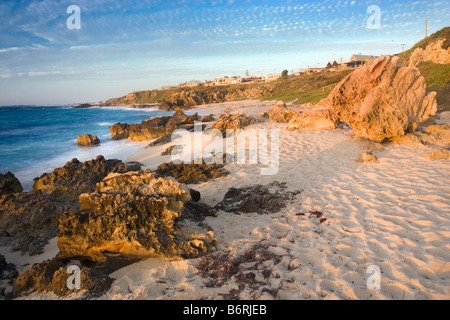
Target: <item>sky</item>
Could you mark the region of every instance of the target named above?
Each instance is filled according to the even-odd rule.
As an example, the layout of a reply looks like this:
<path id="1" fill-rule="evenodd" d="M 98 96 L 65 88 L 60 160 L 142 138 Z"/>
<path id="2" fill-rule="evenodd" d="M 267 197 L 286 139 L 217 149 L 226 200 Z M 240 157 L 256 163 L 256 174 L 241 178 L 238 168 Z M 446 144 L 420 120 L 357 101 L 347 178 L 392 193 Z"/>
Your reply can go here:
<path id="1" fill-rule="evenodd" d="M 308 67 L 324 67 L 328 61 L 348 59 L 354 54 L 378 55 L 400 53 L 404 43 L 407 50 L 425 36 L 425 18 L 428 18 L 429 35 L 447 25 L 450 20 L 450 0 L 432 1 L 426 0 L 410 1 L 388 0 L 326 0 L 320 1 L 282 0 L 278 1 L 262 0 L 71 0 L 67 1 L 45 0 L 0 0 L 0 105 L 55 105 L 102 101 L 135 91 L 157 89 L 166 85 L 174 85 L 191 80 L 210 80 L 222 76 L 244 76 L 247 70 L 253 76 L 280 72 L 286 68 L 290 73 Z M 78 6 L 80 19 L 71 11 L 66 10 L 73 5 Z M 70 23 L 79 21 L 79 29 L 69 28 Z M 375 5 L 379 11 L 373 11 Z"/>

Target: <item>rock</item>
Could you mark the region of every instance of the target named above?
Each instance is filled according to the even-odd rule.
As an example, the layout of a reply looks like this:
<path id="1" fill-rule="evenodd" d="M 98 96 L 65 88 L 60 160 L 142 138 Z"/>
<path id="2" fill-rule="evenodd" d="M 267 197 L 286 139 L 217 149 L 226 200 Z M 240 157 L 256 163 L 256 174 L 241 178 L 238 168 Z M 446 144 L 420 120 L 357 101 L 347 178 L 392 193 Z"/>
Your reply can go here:
<path id="1" fill-rule="evenodd" d="M 112 174 L 98 184 L 95 192 L 80 195 L 80 211 L 67 213 L 61 216 L 59 223 L 58 245 L 60 252 L 60 258 L 67 259 L 79 257 L 97 262 L 103 262 L 107 259 L 103 252 L 117 253 L 124 256 L 141 257 L 158 255 L 194 257 L 213 249 L 216 241 L 212 233 L 203 234 L 191 233 L 186 230 L 179 232 L 176 227 L 175 220 L 179 218 L 183 211 L 185 203 L 191 199 L 188 188 L 176 181 L 159 178 L 148 170 L 138 173 Z"/>
<path id="2" fill-rule="evenodd" d="M 190 189 L 190 192 L 191 200 L 195 202 L 199 202 L 201 197 L 201 196 L 200 192 L 193 189 Z"/>
<path id="3" fill-rule="evenodd" d="M 279 102 L 263 113 L 263 117 L 264 116 L 268 117 L 271 122 L 280 123 L 289 123 L 289 121 L 293 118 L 299 115 L 300 113 L 299 111 L 288 108 L 285 103 L 281 102 Z"/>
<path id="4" fill-rule="evenodd" d="M 296 191 L 292 192 L 286 191 L 286 184 L 275 182 L 267 186 L 257 185 L 241 188 L 230 188 L 225 195 L 223 200 L 215 206 L 215 210 L 222 210 L 228 212 L 233 212 L 237 214 L 257 212 L 259 214 L 266 214 L 278 212 L 286 206 L 287 201 L 291 200 L 302 191 Z"/>
<path id="5" fill-rule="evenodd" d="M 339 119 L 332 114 L 328 109 L 310 109 L 298 114 L 291 119 L 287 127 L 287 131 L 304 130 L 333 130 L 337 128 L 339 123 Z"/>
<path id="6" fill-rule="evenodd" d="M 193 161 L 190 163 L 176 163 L 172 162 L 168 163 L 164 163 L 159 166 L 155 172 L 162 177 L 170 176 L 175 178 L 179 182 L 187 184 L 197 184 L 201 183 L 206 182 L 213 179 L 217 179 L 228 175 L 230 173 L 224 169 L 224 164 L 214 163 L 211 164 L 205 163 L 203 159 L 201 164 L 197 164 Z"/>
<path id="7" fill-rule="evenodd" d="M 425 155 L 425 158 L 432 160 L 446 159 L 450 159 L 450 151 L 445 149 L 443 149 L 439 148 L 441 149 L 436 149 L 429 153 Z"/>
<path id="8" fill-rule="evenodd" d="M 440 113 L 439 118 L 441 120 L 450 120 L 450 111 L 447 111 Z"/>
<path id="9" fill-rule="evenodd" d="M 359 153 L 357 160 L 356 158 L 355 162 L 359 162 L 367 164 L 370 163 L 378 163 L 378 158 L 375 156 L 370 152 L 364 152 L 360 154 Z"/>
<path id="10" fill-rule="evenodd" d="M 77 139 L 77 144 L 82 146 L 86 146 L 99 145 L 100 143 L 100 141 L 98 137 L 97 136 L 93 136 L 89 134 L 84 134 L 86 135 L 79 136 Z"/>
<path id="11" fill-rule="evenodd" d="M 0 197 L 0 234 L 6 235 L 0 239 L 4 246 L 14 244 L 14 249 L 33 254 L 41 253 L 48 240 L 56 236 L 58 229 L 58 218 L 65 212 L 79 210 L 78 198 L 80 194 L 94 191 L 96 184 L 104 179 L 110 173 L 140 170 L 141 164 L 135 162 L 126 164 L 118 160 L 106 160 L 101 155 L 95 159 L 82 163 L 75 159 L 67 163 L 64 167 L 56 169 L 52 173 L 47 173 L 36 179 L 31 192 L 23 192 Z"/>
<path id="12" fill-rule="evenodd" d="M 139 170 L 141 165 L 135 162 L 128 165 L 119 160 L 106 160 L 103 156 L 99 156 L 94 160 L 90 160 L 83 163 L 75 159 L 67 163 L 64 167 L 56 169 L 52 172 L 43 174 L 41 177 L 34 179 L 33 190 L 44 190 L 55 195 L 62 201 L 69 201 L 74 202 L 78 200 L 78 196 L 82 193 L 90 192 L 94 190 L 96 184 L 104 179 L 109 173 L 114 172 L 124 173 L 130 171 L 134 171 Z"/>
<path id="13" fill-rule="evenodd" d="M 379 142 L 393 137 L 402 136 L 416 130 L 420 123 L 424 122 L 430 115 L 434 115 L 437 110 L 437 106 L 434 92 L 427 94 L 425 80 L 418 70 L 410 67 L 403 67 L 398 64 L 398 57 L 381 56 L 372 65 L 363 67 L 354 71 L 339 83 L 325 100 L 321 101 L 320 105 L 329 109 L 340 121 L 348 123 L 353 129 L 356 136 Z"/>
<path id="14" fill-rule="evenodd" d="M 210 115 L 203 116 L 201 120 L 201 121 L 205 123 L 210 122 L 215 122 L 216 120 L 216 116 L 215 118 L 214 114 L 210 114 Z"/>
<path id="15" fill-rule="evenodd" d="M 80 289 L 69 289 L 67 285 L 67 281 L 72 274 L 67 273 L 69 266 L 65 264 L 61 261 L 56 259 L 52 259 L 30 266 L 28 270 L 19 275 L 14 284 L 14 295 L 17 297 L 25 293 L 34 292 L 42 293 L 43 292 L 53 292 L 59 296 L 63 297 L 69 294 L 77 292 L 81 290 L 86 291 L 87 298 L 93 298 L 102 296 L 110 288 L 113 281 L 101 268 L 94 268 L 80 267 Z"/>
<path id="16" fill-rule="evenodd" d="M 229 114 L 221 115 L 218 121 L 214 124 L 212 128 L 221 131 L 223 135 L 223 137 L 227 137 L 227 130 L 232 130 L 236 131 L 244 128 L 248 126 L 256 123 L 256 119 L 254 117 L 246 115 L 244 112 L 240 114 L 233 115 Z"/>
<path id="17" fill-rule="evenodd" d="M 162 143 L 168 139 L 175 130 L 180 129 L 193 129 L 194 122 L 201 119 L 197 113 L 187 117 L 182 111 L 178 110 L 172 117 L 159 117 L 151 118 L 142 122 L 141 124 L 124 124 L 118 123 L 109 127 L 113 140 L 130 139 L 128 140 L 142 141 L 156 139 L 164 137 L 164 141 L 160 141 L 157 143 Z"/>
<path id="18" fill-rule="evenodd" d="M 435 41 L 429 44 L 425 49 L 419 48 L 415 49 L 410 58 L 409 66 L 413 67 L 417 67 L 420 63 L 425 62 L 430 62 L 438 64 L 450 64 L 450 48 L 444 49 L 443 43 L 447 40 L 442 38 L 441 40 Z"/>
<path id="19" fill-rule="evenodd" d="M 380 143 L 372 141 L 369 141 L 367 144 L 362 147 L 362 149 L 371 153 L 372 152 L 377 151 L 381 152 L 385 150 L 384 146 Z"/>
<path id="20" fill-rule="evenodd" d="M 14 279 L 18 276 L 18 272 L 13 264 L 7 262 L 4 256 L 0 254 L 0 280 L 10 280 Z"/>
<path id="21" fill-rule="evenodd" d="M 9 171 L 4 174 L 0 174 L 0 196 L 9 194 L 18 193 L 22 192 L 23 190 L 22 186 L 19 180 Z"/>

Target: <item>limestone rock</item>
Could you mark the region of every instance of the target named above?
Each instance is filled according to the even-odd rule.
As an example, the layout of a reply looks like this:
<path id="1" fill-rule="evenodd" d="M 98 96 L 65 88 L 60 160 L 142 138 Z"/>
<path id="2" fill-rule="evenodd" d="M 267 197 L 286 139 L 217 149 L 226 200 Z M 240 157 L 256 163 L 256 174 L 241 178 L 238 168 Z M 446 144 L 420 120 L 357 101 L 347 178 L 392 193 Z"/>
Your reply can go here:
<path id="1" fill-rule="evenodd" d="M 446 159 L 450 159 L 450 151 L 445 149 L 439 148 L 441 149 L 436 149 L 431 152 L 426 154 L 425 157 L 426 158 L 432 160 Z"/>
<path id="2" fill-rule="evenodd" d="M 371 163 L 378 163 L 378 158 L 370 152 L 364 152 L 360 154 L 359 154 L 357 159 L 354 161 L 366 164 Z"/>
<path id="3" fill-rule="evenodd" d="M 271 122 L 280 123 L 287 123 L 293 118 L 299 115 L 300 113 L 299 111 L 292 109 L 288 108 L 285 103 L 281 102 L 279 102 L 264 112 L 264 116 L 268 117 Z"/>
<path id="4" fill-rule="evenodd" d="M 202 159 L 202 163 L 197 164 L 193 161 L 190 163 L 176 163 L 172 162 L 168 163 L 164 163 L 159 166 L 156 171 L 157 174 L 163 177 L 169 176 L 173 177 L 178 181 L 182 183 L 189 184 L 197 184 L 201 183 L 206 182 L 213 179 L 217 179 L 226 176 L 230 173 L 224 169 L 224 164 L 214 163 L 209 164 L 205 163 Z"/>
<path id="5" fill-rule="evenodd" d="M 14 174 L 8 171 L 4 174 L 0 174 L 0 196 L 10 194 L 22 192 L 23 190 L 22 186 L 20 182 L 15 176 Z"/>
<path id="6" fill-rule="evenodd" d="M 102 252 L 118 253 L 127 256 L 178 255 L 190 257 L 200 255 L 213 248 L 216 242 L 212 233 L 204 234 L 194 234 L 190 239 L 185 230 L 182 234 L 178 234 L 175 222 L 183 212 L 184 204 L 190 200 L 189 190 L 183 185 L 175 181 L 159 178 L 148 170 L 143 172 L 133 172 L 122 174 L 112 174 L 99 183 L 95 192 L 80 196 L 80 211 L 67 213 L 61 216 L 59 224 L 58 244 L 61 258 L 83 257 L 98 262 L 103 262 L 107 259 Z"/>
<path id="7" fill-rule="evenodd" d="M 304 130 L 333 130 L 337 128 L 339 123 L 339 119 L 332 114 L 329 109 L 316 108 L 318 109 L 310 109 L 298 114 L 291 119 L 287 127 L 287 131 Z"/>
<path id="8" fill-rule="evenodd" d="M 32 191 L 7 195 L 0 198 L 0 228 L 1 242 L 5 245 L 14 245 L 14 249 L 33 254 L 39 254 L 48 240 L 57 235 L 59 217 L 65 212 L 78 210 L 79 206 L 77 201 L 80 194 L 94 191 L 97 183 L 101 181 L 111 172 L 123 173 L 132 170 L 140 170 L 141 164 L 137 163 L 130 163 L 126 164 L 118 160 L 106 160 L 101 155 L 95 159 L 82 163 L 75 159 L 67 163 L 64 167 L 56 169 L 52 173 L 47 173 L 36 179 Z"/>
<path id="9" fill-rule="evenodd" d="M 420 123 L 424 122 L 430 115 L 434 115 L 437 110 L 437 106 L 435 98 L 436 93 L 427 94 L 425 80 L 418 70 L 410 67 L 403 67 L 398 64 L 398 57 L 381 56 L 372 65 L 363 67 L 350 74 L 335 87 L 327 98 L 319 104 L 326 106 L 340 121 L 348 123 L 353 129 L 356 136 L 379 142 L 397 136 L 402 136 L 417 129 Z"/>
<path id="10" fill-rule="evenodd" d="M 97 136 L 93 136 L 89 134 L 84 134 L 86 135 L 79 136 L 77 139 L 77 144 L 83 146 L 89 146 L 96 145 L 100 144 L 100 141 L 98 137 Z"/>
<path id="11" fill-rule="evenodd" d="M 413 67 L 417 67 L 421 62 L 430 62 L 438 64 L 450 64 L 450 48 L 444 49 L 443 45 L 446 39 L 440 39 L 429 44 L 425 49 L 419 48 L 415 49 L 410 58 L 409 65 Z"/>
<path id="12" fill-rule="evenodd" d="M 227 135 L 227 130 L 232 130 L 236 131 L 244 128 L 248 126 L 256 123 L 256 118 L 247 115 L 244 113 L 234 115 L 228 114 L 221 115 L 218 121 L 214 124 L 212 128 L 221 131 L 224 137 L 228 136 Z"/>

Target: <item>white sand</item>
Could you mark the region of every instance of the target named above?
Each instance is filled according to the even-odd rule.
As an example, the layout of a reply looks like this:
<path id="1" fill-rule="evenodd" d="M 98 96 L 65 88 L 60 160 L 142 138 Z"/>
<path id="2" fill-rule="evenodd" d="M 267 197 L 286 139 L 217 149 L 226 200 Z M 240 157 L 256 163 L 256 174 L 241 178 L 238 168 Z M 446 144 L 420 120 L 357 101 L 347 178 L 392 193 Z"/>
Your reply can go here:
<path id="1" fill-rule="evenodd" d="M 206 222 L 213 230 L 218 240 L 217 254 L 239 255 L 260 242 L 268 246 L 267 250 L 282 257 L 279 263 L 273 260 L 265 261 L 263 265 L 245 264 L 241 267 L 255 274 L 259 285 L 253 288 L 248 285 L 238 294 L 243 299 L 450 299 L 450 223 L 449 219 L 450 197 L 450 162 L 446 160 L 427 160 L 424 156 L 430 149 L 414 149 L 399 145 L 389 145 L 384 152 L 374 152 L 380 163 L 364 164 L 354 162 L 366 142 L 355 139 L 350 128 L 331 131 L 308 131 L 288 132 L 284 130 L 286 125 L 266 122 L 253 125 L 251 129 L 271 128 L 280 129 L 280 170 L 275 176 L 262 176 L 257 165 L 227 165 L 230 176 L 192 187 L 201 192 L 203 201 L 211 205 L 221 201 L 228 188 L 270 183 L 274 181 L 286 182 L 290 190 L 304 190 L 279 213 L 268 215 L 249 214 L 241 215 L 219 212 L 218 217 L 207 217 Z M 203 278 L 197 269 L 200 259 L 180 260 L 166 260 L 152 258 L 119 270 L 111 275 L 117 280 L 102 299 L 223 299 L 222 295 L 238 289 L 239 281 L 234 277 L 219 287 L 207 287 L 209 279 Z M 202 114 L 227 112 L 257 114 L 273 104 L 273 102 L 241 101 L 201 107 Z M 143 149 L 128 159 L 142 162 L 153 170 L 159 163 L 170 161 L 170 157 L 158 156 L 166 146 Z M 371 264 L 381 268 L 381 289 L 368 289 L 366 284 L 369 276 L 366 271 Z M 310 217 L 309 211 L 322 211 L 327 220 L 321 224 L 317 217 Z M 269 277 L 264 277 L 264 268 L 273 271 Z"/>
<path id="2" fill-rule="evenodd" d="M 252 129 L 267 128 L 280 128 L 280 171 L 274 176 L 261 176 L 258 166 L 227 165 L 230 176 L 192 187 L 201 192 L 203 201 L 211 205 L 221 201 L 228 188 L 270 183 L 274 181 L 286 182 L 290 190 L 304 190 L 278 214 L 266 215 L 251 214 L 242 215 L 220 212 L 218 217 L 208 217 L 206 221 L 218 239 L 218 254 L 229 253 L 238 255 L 262 240 L 269 245 L 269 250 L 284 257 L 278 265 L 266 260 L 265 265 L 272 270 L 272 276 L 266 279 L 262 275 L 262 266 L 255 267 L 253 271 L 261 285 L 259 289 L 246 288 L 238 294 L 242 299 L 450 299 L 450 232 L 449 227 L 450 189 L 449 184 L 450 164 L 448 160 L 427 160 L 424 156 L 430 149 L 413 149 L 400 145 L 389 145 L 384 152 L 374 152 L 380 158 L 377 164 L 361 164 L 354 161 L 367 143 L 354 138 L 351 129 L 340 129 L 333 131 L 308 131 L 288 132 L 284 130 L 287 125 L 266 122 L 251 126 Z M 200 259 L 173 261 L 152 259 L 126 267 L 112 275 L 116 280 L 112 288 L 103 298 L 112 299 L 221 299 L 223 295 L 239 287 L 235 277 L 218 288 L 207 288 L 208 279 L 200 277 L 197 267 Z M 250 114 L 257 114 L 273 104 L 244 101 L 211 106 L 203 113 L 244 112 Z M 170 160 L 157 155 L 167 146 L 142 150 L 129 159 L 143 162 L 153 168 L 159 163 Z M 381 270 L 381 289 L 368 289 L 366 284 L 369 275 L 366 268 L 376 264 Z M 324 212 L 325 223 L 308 215 L 309 210 Z M 277 289 L 277 294 L 273 297 L 267 289 Z"/>

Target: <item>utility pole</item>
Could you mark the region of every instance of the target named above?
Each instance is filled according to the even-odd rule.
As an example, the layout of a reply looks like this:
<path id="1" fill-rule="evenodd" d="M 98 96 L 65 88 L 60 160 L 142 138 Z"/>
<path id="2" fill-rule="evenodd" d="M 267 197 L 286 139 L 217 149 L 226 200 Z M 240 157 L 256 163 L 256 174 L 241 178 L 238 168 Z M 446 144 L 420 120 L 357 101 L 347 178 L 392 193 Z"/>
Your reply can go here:
<path id="1" fill-rule="evenodd" d="M 405 50 L 405 45 L 407 44 L 401 44 L 402 46 L 402 52 L 406 51 Z"/>
<path id="2" fill-rule="evenodd" d="M 428 21 L 427 20 L 429 19 L 426 18 L 426 39 L 428 37 L 427 28 Z"/>

